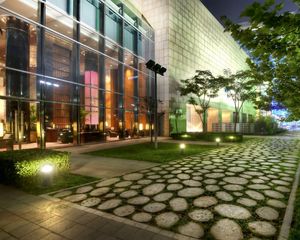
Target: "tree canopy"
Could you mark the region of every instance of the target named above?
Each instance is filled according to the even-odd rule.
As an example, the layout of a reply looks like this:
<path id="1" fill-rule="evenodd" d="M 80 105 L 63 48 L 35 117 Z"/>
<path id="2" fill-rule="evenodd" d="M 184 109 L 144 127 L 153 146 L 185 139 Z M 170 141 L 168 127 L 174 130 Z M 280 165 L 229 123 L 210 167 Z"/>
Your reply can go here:
<path id="1" fill-rule="evenodd" d="M 233 23 L 228 18 L 224 17 L 222 19 L 224 23 L 226 31 L 230 31 L 234 39 L 238 41 L 249 54 L 251 58 L 247 60 L 251 70 L 256 76 L 257 84 L 262 84 L 264 89 L 261 93 L 259 106 L 265 108 L 269 105 L 271 100 L 275 100 L 283 104 L 295 118 L 300 118 L 300 111 L 298 105 L 300 101 L 300 70 L 299 66 L 300 58 L 300 18 L 299 9 L 295 12 L 282 12 L 283 3 L 276 4 L 274 0 L 267 0 L 263 3 L 255 2 L 246 8 L 241 14 L 242 17 L 247 17 L 249 21 L 248 26 Z M 299 8 L 300 0 L 292 0 Z"/>
<path id="2" fill-rule="evenodd" d="M 211 99 L 217 97 L 219 91 L 221 86 L 219 79 L 213 76 L 211 72 L 207 70 L 197 70 L 195 75 L 191 79 L 181 80 L 182 86 L 179 88 L 181 96 L 189 96 L 188 102 L 193 105 L 196 112 L 199 116 L 202 123 L 203 128 L 203 132 L 207 132 L 207 112 L 210 106 Z"/>

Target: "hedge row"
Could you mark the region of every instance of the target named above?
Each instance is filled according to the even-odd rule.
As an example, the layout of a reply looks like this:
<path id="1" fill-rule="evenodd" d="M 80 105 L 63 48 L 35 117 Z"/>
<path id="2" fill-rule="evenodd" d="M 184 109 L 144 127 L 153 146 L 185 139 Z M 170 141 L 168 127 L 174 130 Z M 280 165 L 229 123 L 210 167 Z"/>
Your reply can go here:
<path id="1" fill-rule="evenodd" d="M 214 142 L 216 141 L 216 138 L 220 138 L 221 142 L 242 142 L 243 140 L 243 135 L 238 133 L 209 133 L 189 132 L 183 132 L 181 133 L 172 133 L 171 136 L 174 140 L 190 140 L 194 141 L 201 140 L 205 141 Z"/>
<path id="2" fill-rule="evenodd" d="M 52 150 L 47 150 L 31 149 L 29 150 L 20 150 L 16 151 L 0 152 L 0 181 L 7 184 L 11 184 L 25 188 L 30 185 L 34 185 L 41 184 L 44 176 L 41 172 L 41 167 L 46 164 L 49 164 L 53 166 L 53 173 L 50 174 L 53 176 L 61 175 L 69 172 L 70 164 L 69 157 L 69 153 L 65 152 L 60 152 Z"/>

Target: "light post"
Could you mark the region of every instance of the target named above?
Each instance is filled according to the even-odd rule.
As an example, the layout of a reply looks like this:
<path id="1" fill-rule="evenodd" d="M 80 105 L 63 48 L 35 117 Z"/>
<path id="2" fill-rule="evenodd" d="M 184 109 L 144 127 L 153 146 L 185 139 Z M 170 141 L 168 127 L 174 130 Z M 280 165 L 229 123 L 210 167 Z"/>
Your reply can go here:
<path id="1" fill-rule="evenodd" d="M 146 64 L 146 66 L 147 68 L 155 73 L 155 78 L 154 89 L 155 87 L 154 96 L 154 135 L 155 149 L 159 148 L 158 147 L 157 139 L 158 131 L 158 125 L 157 106 L 157 73 L 161 75 L 162 76 L 164 76 L 164 73 L 168 70 L 164 67 L 152 60 L 149 60 Z"/>

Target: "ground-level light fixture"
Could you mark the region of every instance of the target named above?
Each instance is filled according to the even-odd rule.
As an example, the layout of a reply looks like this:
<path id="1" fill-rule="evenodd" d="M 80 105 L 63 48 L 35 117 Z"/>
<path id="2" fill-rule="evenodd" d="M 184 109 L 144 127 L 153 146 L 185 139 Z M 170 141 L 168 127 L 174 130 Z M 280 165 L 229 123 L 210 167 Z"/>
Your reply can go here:
<path id="1" fill-rule="evenodd" d="M 221 141 L 221 139 L 219 137 L 215 139 L 215 140 L 217 144 L 218 147 Z"/>
<path id="2" fill-rule="evenodd" d="M 164 74 L 167 70 L 166 68 L 157 63 L 153 60 L 150 59 L 146 64 L 146 66 L 147 68 L 155 73 L 155 77 L 154 88 L 155 89 L 154 94 L 154 135 L 155 149 L 157 149 L 158 145 L 157 141 L 158 129 L 157 103 L 157 73 L 161 75 L 162 76 L 164 76 Z M 151 130 L 152 132 L 152 129 Z"/>
<path id="3" fill-rule="evenodd" d="M 187 146 L 183 143 L 182 142 L 179 146 L 181 153 L 183 153 L 186 147 Z"/>
<path id="4" fill-rule="evenodd" d="M 46 164 L 41 167 L 41 172 L 45 174 L 49 174 L 53 172 L 54 168 L 53 166 L 49 164 Z"/>

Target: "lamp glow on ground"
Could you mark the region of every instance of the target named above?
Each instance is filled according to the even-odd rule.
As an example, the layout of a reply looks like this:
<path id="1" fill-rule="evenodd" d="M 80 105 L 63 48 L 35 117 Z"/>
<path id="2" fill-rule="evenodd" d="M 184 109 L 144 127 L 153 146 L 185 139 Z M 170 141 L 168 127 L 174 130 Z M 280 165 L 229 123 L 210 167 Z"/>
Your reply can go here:
<path id="1" fill-rule="evenodd" d="M 217 144 L 217 146 L 219 146 L 221 141 L 221 139 L 220 138 L 216 138 L 215 140 Z"/>
<path id="2" fill-rule="evenodd" d="M 182 142 L 179 146 L 181 153 L 183 153 L 186 147 L 187 146 L 183 143 Z"/>

